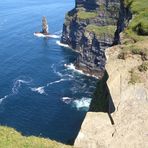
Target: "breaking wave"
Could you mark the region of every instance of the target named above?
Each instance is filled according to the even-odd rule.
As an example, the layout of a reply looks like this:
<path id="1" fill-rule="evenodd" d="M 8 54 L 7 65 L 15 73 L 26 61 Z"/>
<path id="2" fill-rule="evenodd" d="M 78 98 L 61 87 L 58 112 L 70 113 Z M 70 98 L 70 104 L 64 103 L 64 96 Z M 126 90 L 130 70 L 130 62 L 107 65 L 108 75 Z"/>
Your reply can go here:
<path id="1" fill-rule="evenodd" d="M 65 77 L 74 78 L 74 76 L 70 74 L 65 73 L 67 74 L 64 73 L 64 74 L 56 70 L 56 68 L 54 64 L 52 64 L 51 67 L 54 73 L 60 77 Z"/>
<path id="2" fill-rule="evenodd" d="M 69 64 L 64 64 L 64 65 L 67 69 L 72 70 L 81 74 L 87 75 L 88 74 L 83 73 L 83 71 L 79 70 L 77 70 L 75 66 L 73 66 L 75 65 L 71 63 Z M 90 75 L 88 75 L 88 76 L 89 76 Z"/>
<path id="3" fill-rule="evenodd" d="M 91 98 L 84 97 L 81 99 L 75 99 L 68 97 L 62 97 L 62 101 L 66 104 L 71 104 L 72 106 L 73 107 L 77 109 L 78 110 L 83 110 L 87 111 L 89 108 L 91 102 Z"/>
<path id="4" fill-rule="evenodd" d="M 63 47 L 69 48 L 71 47 L 67 44 L 64 44 L 59 41 L 56 41 L 56 44 Z"/>
<path id="5" fill-rule="evenodd" d="M 82 99 L 78 99 L 73 101 L 73 106 L 77 108 L 77 110 L 83 109 L 88 110 L 91 102 L 91 98 L 89 98 L 83 97 Z"/>
<path id="6" fill-rule="evenodd" d="M 31 88 L 32 91 L 37 92 L 40 94 L 46 94 L 44 89 L 44 85 L 43 87 Z"/>
<path id="7" fill-rule="evenodd" d="M 0 98 L 0 105 L 3 101 L 4 100 L 10 96 L 11 95 L 7 95 L 2 98 Z"/>
<path id="8" fill-rule="evenodd" d="M 69 80 L 70 79 L 59 79 L 61 80 L 54 81 L 47 84 L 47 86 L 58 83 Z"/>
<path id="9" fill-rule="evenodd" d="M 72 102 L 73 98 L 67 97 L 63 97 L 62 100 L 64 103 L 69 104 Z"/>
<path id="10" fill-rule="evenodd" d="M 64 64 L 64 65 L 67 69 L 72 70 L 76 72 L 90 77 L 94 77 L 94 78 L 98 79 L 96 76 L 85 73 L 81 70 L 76 69 L 75 65 L 72 63 L 68 64 Z"/>
<path id="11" fill-rule="evenodd" d="M 34 36 L 38 37 L 47 38 L 53 38 L 57 39 L 61 37 L 60 35 L 51 34 L 47 35 L 45 35 L 41 33 L 34 33 Z"/>

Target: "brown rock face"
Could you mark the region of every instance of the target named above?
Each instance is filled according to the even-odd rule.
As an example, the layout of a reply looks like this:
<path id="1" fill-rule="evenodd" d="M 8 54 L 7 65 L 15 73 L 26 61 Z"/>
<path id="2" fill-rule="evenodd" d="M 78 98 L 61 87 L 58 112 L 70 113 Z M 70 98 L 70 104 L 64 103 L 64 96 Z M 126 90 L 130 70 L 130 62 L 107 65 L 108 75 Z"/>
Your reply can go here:
<path id="1" fill-rule="evenodd" d="M 41 33 L 45 34 L 43 35 L 48 35 L 49 34 L 48 31 L 48 25 L 47 20 L 45 16 L 43 16 L 42 21 L 42 32 Z"/>

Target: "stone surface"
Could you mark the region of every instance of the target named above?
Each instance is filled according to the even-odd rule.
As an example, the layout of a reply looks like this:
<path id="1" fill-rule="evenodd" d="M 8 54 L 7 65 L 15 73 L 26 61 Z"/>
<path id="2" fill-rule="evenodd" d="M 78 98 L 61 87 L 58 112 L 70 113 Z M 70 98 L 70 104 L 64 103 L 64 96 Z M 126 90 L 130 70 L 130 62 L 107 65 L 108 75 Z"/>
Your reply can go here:
<path id="1" fill-rule="evenodd" d="M 111 121 L 107 113 L 88 112 L 85 119 L 83 123 L 79 134 L 75 142 L 75 147 L 86 148 L 143 148 L 148 148 L 148 70 L 144 75 L 142 83 L 136 83 L 135 85 L 129 84 L 130 75 L 129 71 L 136 66 L 140 65 L 142 62 L 138 56 L 134 56 L 130 57 L 125 60 L 116 59 L 120 49 L 117 45 L 116 47 L 108 48 L 106 51 L 107 62 L 106 67 L 109 77 L 107 83 L 115 108 L 115 112 L 112 113 L 111 116 L 115 124 L 111 124 Z"/>
<path id="2" fill-rule="evenodd" d="M 124 25 L 123 24 L 125 16 L 123 15 L 123 11 L 119 9 L 122 7 L 122 3 L 118 0 L 110 0 L 112 1 L 104 0 L 76 0 L 76 4 L 75 8 L 67 13 L 63 27 L 63 31 L 61 41 L 62 43 L 67 44 L 71 47 L 76 50 L 80 53 L 78 58 L 76 62 L 76 67 L 90 74 L 92 74 L 98 77 L 102 77 L 102 72 L 104 72 L 105 62 L 105 56 L 104 51 L 106 48 L 111 46 L 114 42 L 118 42 L 119 40 L 119 34 L 122 29 Z M 105 32 L 100 34 L 101 35 L 97 35 L 95 31 L 90 31 L 85 29 L 88 25 L 103 26 L 109 26 L 111 25 L 116 27 L 116 29 L 112 31 L 113 36 L 111 36 Z M 86 14 L 84 18 L 83 18 L 81 13 L 81 17 L 79 17 L 79 16 L 81 12 L 88 13 L 89 13 L 90 17 L 86 18 Z M 90 13 L 96 14 L 91 16 Z"/>

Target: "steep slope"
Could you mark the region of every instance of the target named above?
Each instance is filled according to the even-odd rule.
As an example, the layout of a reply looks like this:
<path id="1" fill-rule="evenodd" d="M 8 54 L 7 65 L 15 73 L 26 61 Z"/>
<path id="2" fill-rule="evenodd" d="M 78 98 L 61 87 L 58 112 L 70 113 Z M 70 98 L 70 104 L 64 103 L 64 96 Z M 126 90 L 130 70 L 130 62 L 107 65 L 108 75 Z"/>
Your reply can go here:
<path id="1" fill-rule="evenodd" d="M 121 35 L 121 45 L 114 46 L 105 50 L 106 58 L 106 64 L 105 68 L 107 73 L 107 79 L 105 75 L 98 83 L 96 91 L 90 107 L 90 111 L 98 111 L 96 112 L 88 112 L 82 125 L 78 136 L 75 141 L 75 146 L 89 148 L 113 148 L 119 147 L 128 148 L 134 147 L 139 148 L 147 148 L 148 146 L 148 104 L 148 41 L 148 27 L 147 23 L 148 17 L 147 13 L 148 7 L 148 1 L 142 0 L 125 0 L 124 5 L 123 17 L 118 18 L 127 18 L 123 21 L 127 20 L 127 26 Z M 130 11 L 133 13 L 131 17 Z"/>
<path id="2" fill-rule="evenodd" d="M 124 18 L 119 19 L 119 18 L 123 12 L 121 10 L 120 12 L 120 7 L 123 7 L 119 0 L 110 0 L 112 1 L 104 0 L 76 0 L 76 5 L 74 9 L 68 12 L 66 16 L 65 21 L 63 28 L 63 33 L 62 35 L 61 42 L 67 44 L 71 47 L 76 50 L 80 53 L 78 58 L 75 64 L 77 68 L 82 70 L 85 72 L 89 73 L 98 77 L 102 77 L 104 70 L 105 63 L 105 59 L 104 50 L 108 47 L 119 41 L 119 34 L 122 29 L 122 26 L 124 26 Z M 121 27 L 116 27 L 118 26 L 119 23 Z"/>

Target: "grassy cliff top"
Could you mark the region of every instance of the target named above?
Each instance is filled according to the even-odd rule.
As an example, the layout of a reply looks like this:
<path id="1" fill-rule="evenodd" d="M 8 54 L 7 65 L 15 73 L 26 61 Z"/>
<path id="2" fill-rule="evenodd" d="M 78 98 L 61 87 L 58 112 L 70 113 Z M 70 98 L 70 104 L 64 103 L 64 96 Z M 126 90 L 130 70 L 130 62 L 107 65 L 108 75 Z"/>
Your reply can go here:
<path id="1" fill-rule="evenodd" d="M 129 24 L 128 28 L 125 31 L 125 32 L 128 36 L 132 38 L 136 41 L 138 40 L 142 40 L 144 38 L 141 36 L 145 36 L 148 35 L 148 0 L 124 0 L 125 6 L 127 6 L 131 10 L 133 17 L 130 23 Z"/>
<path id="2" fill-rule="evenodd" d="M 58 142 L 47 139 L 35 137 L 34 136 L 28 137 L 23 136 L 18 132 L 11 128 L 0 126 L 0 147 L 3 148 L 69 148 L 72 146 L 67 146 L 63 144 L 59 143 Z"/>

